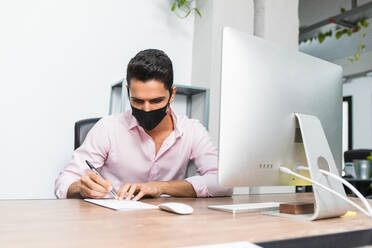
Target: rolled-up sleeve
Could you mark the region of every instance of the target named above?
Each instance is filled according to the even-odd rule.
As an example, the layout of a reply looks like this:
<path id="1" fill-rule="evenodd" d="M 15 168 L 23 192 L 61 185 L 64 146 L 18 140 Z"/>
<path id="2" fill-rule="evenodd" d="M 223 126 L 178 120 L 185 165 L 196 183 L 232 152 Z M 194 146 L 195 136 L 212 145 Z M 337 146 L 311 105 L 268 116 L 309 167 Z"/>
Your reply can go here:
<path id="1" fill-rule="evenodd" d="M 225 187 L 219 186 L 217 176 L 217 164 L 218 160 L 217 149 L 213 144 L 207 131 L 203 125 L 199 121 L 195 121 L 193 128 L 193 138 L 192 143 L 191 154 L 190 159 L 194 162 L 197 171 L 200 175 L 190 177 L 185 180 L 191 183 L 196 193 L 197 197 L 229 196 L 231 196 L 233 189 Z"/>
<path id="2" fill-rule="evenodd" d="M 72 159 L 68 165 L 66 165 L 62 172 L 59 175 L 55 182 L 55 194 L 57 198 L 66 198 L 68 190 L 71 184 L 79 180 L 85 174 L 88 169 L 85 163 L 85 159 L 96 165 L 103 165 L 107 157 L 108 152 L 110 144 L 107 130 L 105 127 L 103 119 L 99 120 L 88 133 L 83 143 L 79 148 L 74 151 Z"/>

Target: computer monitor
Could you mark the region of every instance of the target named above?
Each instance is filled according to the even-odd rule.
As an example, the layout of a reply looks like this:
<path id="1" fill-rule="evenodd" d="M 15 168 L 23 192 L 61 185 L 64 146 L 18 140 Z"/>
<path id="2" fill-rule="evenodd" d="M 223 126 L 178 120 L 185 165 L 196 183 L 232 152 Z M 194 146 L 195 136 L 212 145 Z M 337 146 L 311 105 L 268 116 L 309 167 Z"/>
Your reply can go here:
<path id="1" fill-rule="evenodd" d="M 301 130 L 295 113 L 309 115 L 319 119 L 329 144 L 330 150 L 327 162 L 331 165 L 332 155 L 337 166 L 333 168 L 335 174 L 341 171 L 342 147 L 342 68 L 334 64 L 299 52 L 295 49 L 287 48 L 266 40 L 247 34 L 231 28 L 224 28 L 223 35 L 221 73 L 221 92 L 219 146 L 218 179 L 221 186 L 268 186 L 291 185 L 308 185 L 308 182 L 280 171 L 279 167 L 283 166 L 293 170 L 299 164 L 307 166 L 313 150 L 305 151 L 301 133 L 307 128 L 308 146 L 315 148 L 324 147 L 325 151 L 328 144 L 316 144 L 319 138 L 314 138 L 311 144 L 311 135 L 312 129 L 304 123 Z M 327 178 L 322 178 L 317 171 L 312 171 L 328 186 L 345 195 L 342 185 Z M 317 201 L 327 201 L 334 201 L 338 204 L 345 205 L 340 199 L 331 198 L 327 200 L 322 196 L 316 195 Z M 299 173 L 314 178 L 306 171 Z M 319 163 L 320 156 L 315 160 Z"/>

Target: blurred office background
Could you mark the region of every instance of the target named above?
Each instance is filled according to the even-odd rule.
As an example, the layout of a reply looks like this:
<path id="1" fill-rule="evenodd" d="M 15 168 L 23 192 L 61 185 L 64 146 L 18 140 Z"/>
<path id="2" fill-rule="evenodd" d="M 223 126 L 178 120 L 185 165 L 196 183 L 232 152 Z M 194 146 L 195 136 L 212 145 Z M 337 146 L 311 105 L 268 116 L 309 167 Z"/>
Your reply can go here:
<path id="1" fill-rule="evenodd" d="M 350 62 L 347 58 L 353 55 L 360 39 L 355 34 L 339 39 L 328 37 L 320 44 L 316 41 L 299 44 L 300 26 L 306 26 L 340 13 L 340 8 L 352 9 L 352 1 L 348 0 L 196 0 L 191 3 L 201 11 L 201 18 L 193 12 L 186 18 L 180 18 L 170 10 L 174 0 L 108 0 L 104 1 L 92 0 L 59 1 L 55 0 L 13 1 L 0 1 L 0 153 L 1 157 L 0 190 L 0 199 L 54 198 L 54 181 L 62 169 L 70 160 L 73 152 L 74 124 L 77 120 L 108 115 L 111 85 L 125 77 L 126 64 L 138 51 L 149 48 L 163 49 L 173 61 L 175 75 L 174 82 L 180 85 L 202 87 L 210 90 L 209 130 L 214 144 L 218 142 L 220 59 L 222 27 L 229 26 L 342 65 L 346 76 L 365 72 L 372 69 L 371 43 L 372 35 L 371 27 L 366 28 L 365 48 L 358 61 Z M 344 80 L 344 96 L 352 96 L 352 148 L 372 148 L 372 79 L 368 74 Z M 293 187 L 252 190 L 245 188 L 236 189 L 236 193 L 273 192 L 291 192 Z M 185 112 L 186 99 L 180 97 L 176 107 L 179 112 Z M 244 93 L 237 91 L 237 97 L 244 97 Z M 359 0 L 358 5 L 372 2 Z"/>

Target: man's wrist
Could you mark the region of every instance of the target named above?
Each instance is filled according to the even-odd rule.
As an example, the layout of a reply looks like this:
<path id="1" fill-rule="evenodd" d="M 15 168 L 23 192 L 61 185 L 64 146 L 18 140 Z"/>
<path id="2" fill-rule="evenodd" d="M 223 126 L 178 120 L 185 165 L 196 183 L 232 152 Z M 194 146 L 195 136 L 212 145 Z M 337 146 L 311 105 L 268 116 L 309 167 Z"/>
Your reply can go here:
<path id="1" fill-rule="evenodd" d="M 80 180 L 78 181 L 77 181 L 71 184 L 68 189 L 66 196 L 66 198 L 82 198 L 82 196 L 80 194 L 80 190 L 81 184 Z"/>
<path id="2" fill-rule="evenodd" d="M 159 195 L 166 194 L 167 194 L 169 186 L 169 183 L 166 181 L 161 181 L 156 183 L 158 184 Z"/>

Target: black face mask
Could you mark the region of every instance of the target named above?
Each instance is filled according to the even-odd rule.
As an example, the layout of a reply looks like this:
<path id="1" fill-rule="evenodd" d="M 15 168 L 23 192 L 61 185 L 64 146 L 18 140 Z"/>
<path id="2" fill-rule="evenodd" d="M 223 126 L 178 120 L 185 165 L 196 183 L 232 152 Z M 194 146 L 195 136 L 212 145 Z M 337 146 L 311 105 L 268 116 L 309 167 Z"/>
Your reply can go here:
<path id="1" fill-rule="evenodd" d="M 135 108 L 131 105 L 132 111 L 132 115 L 136 118 L 139 123 L 139 125 L 143 127 L 145 130 L 149 131 L 153 129 L 163 120 L 166 115 L 166 110 L 168 106 L 168 103 L 165 107 L 158 109 L 146 112 L 146 111 Z"/>
<path id="2" fill-rule="evenodd" d="M 166 111 L 168 106 L 169 106 L 169 102 L 171 97 L 171 93 L 167 104 L 162 108 L 146 112 L 147 111 L 141 110 L 136 108 L 131 105 L 132 110 L 132 114 L 137 120 L 140 126 L 142 126 L 145 130 L 150 131 L 153 129 L 163 120 L 167 113 Z"/>

